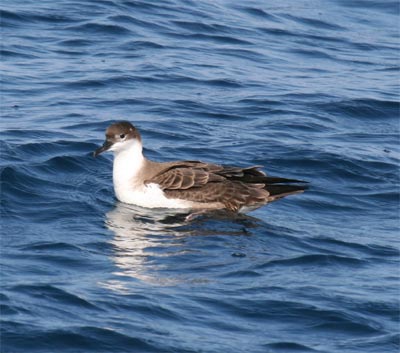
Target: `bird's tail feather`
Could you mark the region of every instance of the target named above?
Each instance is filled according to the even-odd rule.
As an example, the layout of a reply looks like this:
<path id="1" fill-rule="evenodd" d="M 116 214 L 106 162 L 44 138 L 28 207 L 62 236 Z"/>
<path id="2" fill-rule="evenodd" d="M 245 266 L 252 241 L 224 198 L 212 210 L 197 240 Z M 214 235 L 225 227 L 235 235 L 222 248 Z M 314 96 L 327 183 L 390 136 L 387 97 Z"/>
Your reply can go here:
<path id="1" fill-rule="evenodd" d="M 283 197 L 304 192 L 308 187 L 309 186 L 303 185 L 282 185 L 277 184 L 273 185 L 265 185 L 264 189 L 268 191 L 270 195 L 269 197 L 270 201 L 274 201 Z"/>

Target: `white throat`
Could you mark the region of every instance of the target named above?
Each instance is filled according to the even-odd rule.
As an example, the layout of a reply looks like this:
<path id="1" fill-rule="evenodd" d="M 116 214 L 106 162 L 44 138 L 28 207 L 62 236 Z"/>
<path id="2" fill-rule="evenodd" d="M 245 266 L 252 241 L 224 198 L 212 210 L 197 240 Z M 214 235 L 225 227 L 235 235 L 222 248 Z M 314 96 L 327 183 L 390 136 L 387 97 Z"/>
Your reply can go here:
<path id="1" fill-rule="evenodd" d="M 137 179 L 139 175 L 145 159 L 142 153 L 142 145 L 140 141 L 137 140 L 133 140 L 125 143 L 127 145 L 122 148 L 119 148 L 114 151 L 113 174 L 113 179 L 114 187 L 117 198 L 121 199 L 121 195 L 128 190 L 140 186 L 144 182 Z"/>

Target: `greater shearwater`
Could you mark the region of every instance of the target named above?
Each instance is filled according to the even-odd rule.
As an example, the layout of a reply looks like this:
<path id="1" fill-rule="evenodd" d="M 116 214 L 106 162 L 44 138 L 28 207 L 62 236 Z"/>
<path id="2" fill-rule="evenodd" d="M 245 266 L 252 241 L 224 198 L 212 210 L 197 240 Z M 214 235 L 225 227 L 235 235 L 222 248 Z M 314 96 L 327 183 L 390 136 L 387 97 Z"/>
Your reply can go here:
<path id="1" fill-rule="evenodd" d="M 252 166 L 244 168 L 231 166 L 220 165 L 198 161 L 155 162 L 143 157 L 143 147 L 140 133 L 130 122 L 122 121 L 110 125 L 106 131 L 106 139 L 103 145 L 93 153 L 95 157 L 105 151 L 114 151 L 113 174 L 113 181 L 116 198 L 122 202 L 149 208 L 178 208 L 204 210 L 224 209 L 235 212 L 246 212 L 260 207 L 268 203 L 289 195 L 301 193 L 307 188 L 302 181 L 270 176 L 259 170 L 260 166 Z"/>

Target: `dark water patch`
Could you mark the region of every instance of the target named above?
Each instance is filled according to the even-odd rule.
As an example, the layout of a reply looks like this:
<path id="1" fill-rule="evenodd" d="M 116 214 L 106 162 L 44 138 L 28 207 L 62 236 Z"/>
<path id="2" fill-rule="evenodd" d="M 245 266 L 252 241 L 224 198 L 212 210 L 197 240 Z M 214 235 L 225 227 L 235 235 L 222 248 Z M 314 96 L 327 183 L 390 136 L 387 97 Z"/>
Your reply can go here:
<path id="1" fill-rule="evenodd" d="M 150 305 L 147 301 L 147 297 L 142 303 L 138 302 L 138 298 L 136 298 L 134 304 L 131 300 L 125 303 L 114 303 L 106 302 L 102 303 L 102 305 L 114 311 L 121 312 L 128 312 L 135 313 L 135 315 L 147 317 L 151 317 L 162 320 L 165 319 L 173 321 L 177 320 L 177 321 L 185 319 L 180 312 L 179 314 L 179 310 L 172 310 L 166 307 L 161 306 L 156 304 Z"/>
<path id="2" fill-rule="evenodd" d="M 235 57 L 255 62 L 258 62 L 263 56 L 264 55 L 260 53 L 255 50 L 250 50 L 231 48 L 219 48 L 221 49 L 217 49 L 217 52 L 223 55 L 225 55 L 231 57 Z"/>
<path id="3" fill-rule="evenodd" d="M 309 152 L 303 151 L 303 157 L 298 159 L 292 157 L 294 152 L 289 150 L 276 154 L 276 158 L 282 159 L 281 166 L 295 167 L 298 163 L 313 169 L 323 165 L 320 176 L 336 182 L 346 183 L 346 180 L 359 180 L 360 175 L 363 175 L 363 184 L 370 183 L 376 186 L 381 185 L 383 180 L 389 177 L 396 181 L 396 172 L 394 164 L 381 161 L 366 160 L 363 158 L 350 157 L 341 153 L 337 154 L 332 152 L 314 151 L 309 153 L 316 154 L 317 158 L 308 158 Z M 268 158 L 268 165 L 274 165 L 278 162 L 273 158 Z M 340 193 L 340 189 L 336 189 Z"/>
<path id="4" fill-rule="evenodd" d="M 193 34 L 181 34 L 169 32 L 166 32 L 166 35 L 178 39 L 188 41 L 188 42 L 193 41 L 203 41 L 224 44 L 248 45 L 254 44 L 248 40 L 239 39 L 231 36 L 223 35 L 212 35 L 199 33 Z"/>
<path id="5" fill-rule="evenodd" d="M 135 24 L 140 23 L 144 23 L 144 21 L 141 21 L 134 17 L 135 16 L 130 16 L 127 14 L 123 14 L 125 15 L 109 15 L 107 19 L 112 22 L 118 23 Z"/>
<path id="6" fill-rule="evenodd" d="M 0 55 L 1 57 L 6 59 L 9 58 L 18 58 L 33 59 L 38 58 L 38 57 L 32 54 L 29 54 L 22 52 L 14 50 L 6 50 L 2 49 L 1 51 L 0 49 Z"/>
<path id="7" fill-rule="evenodd" d="M 81 89 L 79 88 L 92 89 L 106 87 L 107 85 L 107 80 L 101 80 L 85 79 L 81 79 L 77 81 L 64 82 L 63 85 L 65 88 L 74 89 Z"/>
<path id="8" fill-rule="evenodd" d="M 261 274 L 256 271 L 243 270 L 239 271 L 235 271 L 227 273 L 220 277 L 225 278 L 236 278 L 238 279 L 242 277 L 245 278 L 253 278 L 262 277 L 262 274 Z M 241 254 L 235 253 L 234 257 L 240 257 L 238 258 L 245 257 L 246 257 L 246 254 L 240 253 Z"/>
<path id="9" fill-rule="evenodd" d="M 156 49 L 163 49 L 166 47 L 162 45 L 151 41 L 128 41 L 130 42 L 123 43 L 120 47 L 125 50 L 137 50 Z"/>
<path id="10" fill-rule="evenodd" d="M 156 352 L 160 350 L 149 344 L 144 340 L 140 338 L 136 338 L 119 332 L 115 330 L 86 326 L 63 329 L 41 330 L 35 327 L 28 327 L 24 325 L 18 328 L 13 327 L 12 323 L 5 327 L 2 335 L 3 339 L 2 345 L 6 350 L 12 347 L 23 350 L 27 350 L 35 352 L 53 352 L 58 350 L 62 350 L 70 352 L 74 351 L 97 352 L 102 351 L 117 350 L 120 352 L 132 352 L 132 347 L 143 352 Z M 36 343 L 32 347 L 32 342 Z"/>
<path id="11" fill-rule="evenodd" d="M 100 132 L 105 129 L 104 128 L 105 123 L 99 124 L 96 122 L 82 122 L 83 115 L 74 113 L 71 113 L 66 116 L 71 119 L 72 123 L 68 123 L 68 124 L 62 127 L 62 130 L 69 130 L 73 131 L 75 130 L 79 132 L 80 131 L 87 129 L 87 130 L 92 129 L 94 129 Z M 92 148 L 96 146 L 96 145 L 91 144 L 89 148 Z M 75 140 L 74 143 L 76 142 Z"/>
<path id="12" fill-rule="evenodd" d="M 9 301 L 10 299 L 8 296 L 3 293 L 0 293 L 0 300 L 3 301 Z"/>
<path id="13" fill-rule="evenodd" d="M 292 49 L 291 51 L 296 54 L 297 54 L 313 59 L 323 59 L 336 60 L 338 59 L 329 54 L 321 50 L 313 49 L 307 50 L 309 49 Z"/>
<path id="14" fill-rule="evenodd" d="M 361 312 L 367 314 L 367 313 L 384 317 L 391 317 L 394 324 L 400 320 L 400 314 L 397 306 L 393 303 L 374 301 L 375 302 L 355 303 L 347 304 L 347 307 L 349 307 L 355 312 Z"/>
<path id="15" fill-rule="evenodd" d="M 174 9 L 174 5 L 173 7 L 174 2 L 172 1 L 164 1 L 166 2 L 162 5 L 161 5 L 157 3 L 142 1 L 134 0 L 136 1 L 123 1 L 122 3 L 123 5 L 128 7 L 135 8 L 141 11 L 145 11 L 150 10 L 151 12 L 156 11 L 165 11 L 170 9 Z"/>
<path id="16" fill-rule="evenodd" d="M 117 249 L 114 245 L 109 243 L 110 242 L 103 241 L 105 242 L 93 242 L 82 245 L 85 249 L 91 252 L 98 254 L 105 254 L 112 255 L 114 251 L 118 250 Z"/>
<path id="17" fill-rule="evenodd" d="M 367 264 L 365 260 L 343 256 L 328 254 L 330 255 L 322 254 L 313 254 L 311 255 L 304 255 L 292 258 L 273 260 L 262 265 L 257 269 L 262 269 L 267 268 L 271 266 L 294 266 L 292 265 L 301 266 L 331 266 L 335 267 L 339 265 L 342 266 L 359 266 Z"/>
<path id="18" fill-rule="evenodd" d="M 82 33 L 92 34 L 115 35 L 127 35 L 131 33 L 131 31 L 123 26 L 119 25 L 92 23 L 80 24 L 82 25 L 70 26 L 65 29 L 67 30 Z"/>
<path id="19" fill-rule="evenodd" d="M 100 80 L 82 79 L 76 81 L 64 82 L 63 85 L 66 88 L 75 90 L 76 89 L 88 89 L 105 88 L 109 86 L 113 86 L 132 87 L 132 85 L 139 87 L 140 84 L 147 83 L 158 84 L 162 82 L 168 84 L 183 84 L 191 85 L 198 84 L 218 87 L 237 88 L 242 87 L 242 84 L 237 81 L 223 78 L 209 79 L 203 79 L 187 76 L 163 74 L 158 74 L 152 77 L 132 75 L 116 76 L 104 78 Z"/>
<path id="20" fill-rule="evenodd" d="M 346 336 L 350 336 L 356 332 L 367 334 L 374 334 L 381 333 L 381 327 L 374 322 L 355 315 L 350 315 L 341 311 L 333 310 L 322 310 L 313 306 L 288 301 L 270 300 L 267 301 L 259 300 L 250 301 L 237 299 L 232 301 L 228 304 L 215 302 L 214 304 L 209 300 L 202 298 L 198 298 L 198 300 L 212 306 L 217 305 L 227 313 L 240 317 L 253 318 L 262 321 L 269 321 L 276 317 L 283 317 L 290 318 L 291 322 L 295 320 L 305 326 L 318 331 L 328 327 L 331 330 L 329 334 L 335 335 L 340 333 Z"/>
<path id="21" fill-rule="evenodd" d="M 400 5 L 398 1 L 373 2 L 367 2 L 360 0 L 355 0 L 350 3 L 345 0 L 336 0 L 336 2 L 340 4 L 340 6 L 355 8 L 365 10 L 380 11 L 386 13 L 384 14 L 393 15 L 400 13 Z"/>
<path id="22" fill-rule="evenodd" d="M 264 19 L 269 21 L 278 22 L 278 23 L 282 22 L 279 18 L 279 17 L 269 13 L 268 12 L 263 10 L 263 9 L 252 7 L 238 7 L 239 10 L 247 13 L 255 17 Z"/>
<path id="23" fill-rule="evenodd" d="M 225 114 L 223 113 L 202 111 L 200 112 L 195 112 L 192 114 L 199 117 L 203 117 L 220 120 L 234 121 L 243 122 L 244 119 L 245 121 L 245 118 L 241 116 L 233 114 Z"/>
<path id="24" fill-rule="evenodd" d="M 83 160 L 81 158 L 70 156 L 57 156 L 50 158 L 46 163 L 46 168 L 47 168 L 54 171 L 57 170 L 58 172 L 69 173 L 73 173 L 82 168 L 84 164 Z"/>
<path id="25" fill-rule="evenodd" d="M 321 351 L 308 347 L 304 345 L 292 342 L 274 342 L 276 343 L 271 343 L 263 345 L 265 346 L 266 352 L 321 352 Z"/>
<path id="26" fill-rule="evenodd" d="M 22 213 L 34 215 L 43 222 L 46 221 L 51 221 L 57 218 L 57 213 L 60 212 L 60 215 L 73 217 L 73 209 L 88 212 L 94 211 L 93 206 L 90 202 L 90 198 L 85 201 L 86 204 L 84 208 L 82 204 L 83 199 L 78 196 L 71 197 L 69 193 L 80 188 L 84 189 L 87 185 L 79 178 L 71 178 L 71 173 L 69 176 L 65 175 L 63 179 L 52 180 L 49 174 L 44 175 L 35 171 L 28 171 L 23 168 L 15 168 L 5 167 L 1 173 L 3 200 L 7 208 L 14 213 Z M 54 168 L 49 168 L 53 175 L 57 174 Z M 40 211 L 40 207 L 44 208 L 43 212 Z M 61 192 L 60 185 L 64 185 Z M 26 202 L 27 198 L 31 202 Z"/>
<path id="27" fill-rule="evenodd" d="M 87 309 L 93 309 L 98 310 L 100 309 L 86 300 L 80 297 L 58 287 L 50 285 L 16 285 L 11 288 L 11 290 L 19 294 L 23 294 L 40 299 L 41 300 L 56 301 L 61 303 L 64 305 L 69 305 L 76 306 Z"/>
<path id="28" fill-rule="evenodd" d="M 55 50 L 54 52 L 61 55 L 72 56 L 82 56 L 86 54 L 81 50 Z"/>
<path id="29" fill-rule="evenodd" d="M 236 81 L 229 79 L 214 79 L 212 80 L 207 80 L 203 81 L 205 84 L 213 86 L 222 87 L 238 88 L 242 86 L 242 84 Z"/>
<path id="30" fill-rule="evenodd" d="M 142 109 L 143 108 L 148 108 L 149 106 L 156 107 L 158 103 L 150 99 L 128 98 L 122 98 L 110 99 L 106 98 L 101 101 L 101 105 L 106 107 L 113 106 L 125 106 L 129 108 L 135 108 L 135 110 L 138 106 Z M 76 129 L 85 128 L 85 126 L 80 124 L 77 124 L 70 128 L 72 128 Z M 100 126 L 102 127 L 99 127 L 99 132 L 100 131 L 104 130 L 104 126 Z M 92 128 L 92 126 L 87 125 L 89 126 L 88 127 Z"/>
<path id="31" fill-rule="evenodd" d="M 29 182 L 26 174 L 23 173 L 11 167 L 7 167 L 1 170 L 1 179 L 3 187 L 2 190 L 5 194 L 10 196 L 18 200 L 18 198 L 24 198 L 24 196 L 33 197 L 31 198 L 40 196 L 33 191 L 28 188 L 27 186 Z M 40 180 L 35 178 L 31 178 L 31 184 L 35 184 L 35 182 Z"/>
<path id="32" fill-rule="evenodd" d="M 79 47 L 87 47 L 95 44 L 95 42 L 90 40 L 84 39 L 66 39 L 68 40 L 63 40 L 57 43 L 62 46 L 74 48 Z"/>
<path id="33" fill-rule="evenodd" d="M 302 17 L 291 15 L 285 15 L 284 17 L 294 21 L 305 25 L 311 27 L 319 29 L 317 30 L 327 29 L 325 30 L 342 31 L 346 29 L 336 23 L 328 22 L 319 19 Z"/>
<path id="34" fill-rule="evenodd" d="M 38 252 L 34 252 L 28 253 L 24 255 L 16 254 L 14 255 L 15 259 L 19 259 L 19 261 L 28 261 L 42 264 L 50 269 L 49 273 L 57 274 L 63 271 L 71 272 L 72 271 L 79 271 L 80 269 L 87 268 L 87 269 L 99 266 L 93 258 L 92 261 L 94 262 L 89 262 L 87 258 L 83 254 L 79 254 L 79 255 L 75 252 L 70 252 L 70 253 L 63 251 L 63 254 L 55 254 L 51 255 L 48 253 L 45 255 Z M 42 219 L 38 216 L 38 221 L 45 223 L 50 223 L 49 217 Z M 57 271 L 51 270 L 51 268 L 57 268 Z M 32 269 L 33 274 L 38 270 Z M 75 256 L 71 258 L 71 254 Z M 71 215 L 72 220 L 74 215 Z"/>
<path id="35" fill-rule="evenodd" d="M 7 20 L 11 20 L 22 21 L 24 20 L 23 16 L 20 15 L 16 12 L 6 10 L 2 9 L 0 11 L 0 16 L 2 19 L 2 21 Z"/>
<path id="36" fill-rule="evenodd" d="M 209 24 L 201 22 L 181 21 L 173 21 L 171 22 L 177 26 L 195 33 L 228 33 L 232 32 L 232 28 L 215 23 Z"/>
<path id="37" fill-rule="evenodd" d="M 344 343 L 339 344 L 340 349 L 362 350 L 366 352 L 376 352 L 379 350 L 383 350 L 389 352 L 397 352 L 400 345 L 400 335 L 388 334 L 382 334 L 380 335 L 375 335 L 372 337 L 366 337 L 363 339 L 359 339 L 357 338 L 353 340 L 347 342 L 347 344 L 342 344 Z"/>
<path id="38" fill-rule="evenodd" d="M 374 244 L 361 244 L 343 241 L 337 239 L 325 238 L 316 238 L 319 244 L 323 243 L 324 244 L 334 245 L 338 249 L 342 249 L 354 252 L 354 250 L 372 256 L 393 257 L 397 257 L 400 255 L 400 251 L 394 247 L 386 246 L 381 246 Z"/>
<path id="39" fill-rule="evenodd" d="M 385 67 L 378 69 L 378 71 L 385 72 L 398 72 L 400 68 L 399 66 L 389 66 Z"/>
<path id="40" fill-rule="evenodd" d="M 295 32 L 293 32 L 289 30 L 281 28 L 277 28 L 267 27 L 269 28 L 262 27 L 258 27 L 257 30 L 263 33 L 269 34 L 274 37 L 281 36 L 295 37 L 296 36 Z"/>
<path id="41" fill-rule="evenodd" d="M 55 157 L 61 155 L 65 152 L 69 154 L 79 154 L 87 152 L 93 149 L 95 145 L 85 142 L 70 141 L 64 140 L 58 140 L 60 141 L 46 142 L 33 142 L 22 144 L 16 145 L 10 145 L 6 148 L 12 149 L 15 155 L 22 159 L 35 158 L 37 162 L 42 161 L 51 156 Z M 61 159 L 68 156 L 60 157 Z"/>
<path id="42" fill-rule="evenodd" d="M 136 84 L 143 83 L 153 83 L 157 84 L 161 82 L 172 84 L 172 83 L 186 85 L 201 85 L 218 87 L 235 88 L 239 88 L 243 86 L 239 81 L 235 81 L 230 79 L 221 78 L 211 79 L 204 79 L 196 78 L 188 76 L 176 75 L 162 74 L 158 74 L 157 76 L 151 77 L 135 76 L 131 77 L 113 78 L 109 80 L 119 83 L 129 81 L 131 81 Z M 79 85 L 79 82 L 76 82 L 75 84 Z M 104 81 L 101 85 L 105 85 Z"/>
<path id="43" fill-rule="evenodd" d="M 396 118 L 400 110 L 400 103 L 395 101 L 385 101 L 374 99 L 354 99 L 352 100 L 344 100 L 327 104 L 319 104 L 320 108 L 332 114 L 339 115 L 344 115 L 349 116 L 360 119 L 367 118 L 373 119 L 390 118 Z"/>
<path id="44" fill-rule="evenodd" d="M 129 25 L 133 25 L 137 27 L 152 31 L 157 31 L 157 33 L 161 31 L 168 31 L 170 28 L 160 23 L 155 23 L 155 22 L 151 20 L 147 20 L 147 21 L 143 18 L 138 18 L 134 16 L 128 16 L 122 15 L 122 22 L 127 24 Z M 110 20 L 114 22 L 119 22 L 119 17 L 120 19 L 121 15 L 116 15 L 118 16 L 110 16 L 109 19 Z"/>
<path id="45" fill-rule="evenodd" d="M 13 315 L 17 315 L 21 312 L 14 307 L 10 305 L 8 305 L 0 304 L 0 312 L 4 315 L 8 315 L 6 316 Z M 27 313 L 29 313 L 28 310 Z"/>
<path id="46" fill-rule="evenodd" d="M 61 24 L 65 24 L 65 23 L 69 24 L 79 22 L 79 18 L 77 20 L 75 16 L 66 16 L 59 13 L 51 13 L 45 14 L 38 12 L 28 12 L 30 13 L 25 13 L 25 18 L 29 18 L 29 19 L 38 23 L 44 23 L 57 24 L 55 25 Z"/>
<path id="47" fill-rule="evenodd" d="M 29 130 L 20 128 L 22 129 L 9 129 L 1 131 L 0 136 L 6 136 L 11 142 L 15 139 L 19 138 L 25 140 L 23 141 L 27 141 L 34 140 L 35 141 L 43 139 L 45 141 L 52 140 L 54 137 L 54 131 L 29 129 Z M 61 131 L 57 131 L 57 138 L 68 137 L 72 136 Z"/>
<path id="48" fill-rule="evenodd" d="M 81 251 L 81 248 L 71 244 L 59 242 L 55 242 L 57 243 L 35 243 L 27 245 L 20 247 L 20 250 L 25 251 L 77 251 Z"/>

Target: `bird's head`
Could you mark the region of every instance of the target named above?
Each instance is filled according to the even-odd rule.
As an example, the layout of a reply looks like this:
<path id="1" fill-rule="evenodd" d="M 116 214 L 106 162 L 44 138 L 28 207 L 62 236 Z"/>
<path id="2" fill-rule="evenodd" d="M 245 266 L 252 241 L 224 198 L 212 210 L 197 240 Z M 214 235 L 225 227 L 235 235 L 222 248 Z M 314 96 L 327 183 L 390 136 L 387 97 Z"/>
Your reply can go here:
<path id="1" fill-rule="evenodd" d="M 114 123 L 107 128 L 106 133 L 106 139 L 102 146 L 94 151 L 93 155 L 95 157 L 102 153 L 106 151 L 112 151 L 117 153 L 130 148 L 135 144 L 139 144 L 141 147 L 141 137 L 138 130 L 129 122 L 125 121 Z"/>

